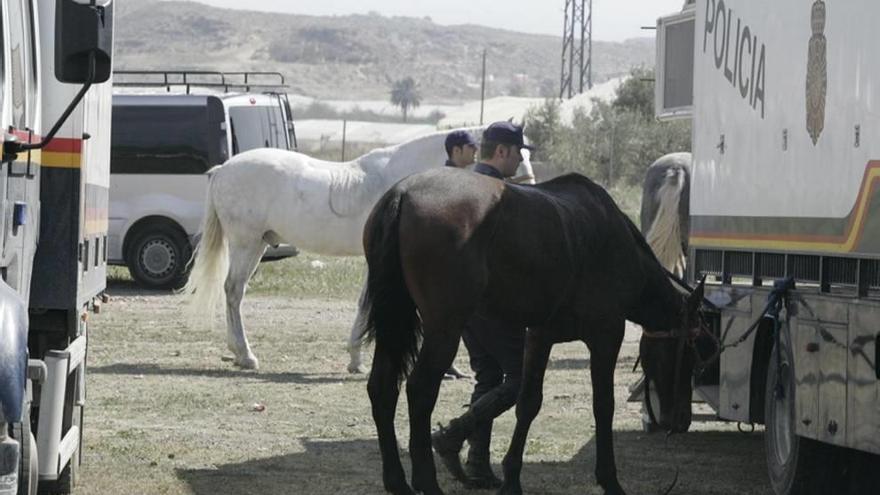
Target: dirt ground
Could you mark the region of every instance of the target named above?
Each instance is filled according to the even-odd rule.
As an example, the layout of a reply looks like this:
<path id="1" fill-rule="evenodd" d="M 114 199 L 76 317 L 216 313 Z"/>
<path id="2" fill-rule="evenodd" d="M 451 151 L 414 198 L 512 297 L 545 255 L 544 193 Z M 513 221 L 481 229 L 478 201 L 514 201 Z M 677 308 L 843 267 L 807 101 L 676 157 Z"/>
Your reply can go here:
<path id="1" fill-rule="evenodd" d="M 108 287 L 112 298 L 100 314 L 91 316 L 83 461 L 78 494 L 382 494 L 380 459 L 366 391 L 366 377 L 347 374 L 345 344 L 356 301 L 281 298 L 276 296 L 248 296 L 245 301 L 245 319 L 250 340 L 262 367 L 258 372 L 240 371 L 225 359 L 224 327 L 218 316 L 212 330 L 186 328 L 179 296 L 141 291 L 121 281 Z M 620 481 L 630 494 L 661 493 L 679 467 L 680 475 L 674 494 L 769 494 L 761 432 L 740 434 L 734 424 L 697 423 L 689 433 L 665 440 L 663 434 L 642 434 L 638 404 L 626 404 L 627 388 L 638 377 L 631 371 L 636 353 L 635 332 L 631 331 L 624 346 L 616 375 L 615 447 Z M 600 494 L 593 475 L 595 451 L 587 350 L 581 343 L 554 347 L 546 382 L 544 406 L 529 435 L 522 478 L 525 490 L 531 494 Z M 473 384 L 468 380 L 451 380 L 443 384 L 433 423 L 448 421 L 467 401 Z M 513 429 L 514 417 L 510 411 L 497 420 L 491 454 L 497 471 Z M 405 393 L 398 408 L 397 425 L 400 446 L 408 444 Z M 441 486 L 451 495 L 468 493 L 439 468 Z M 467 368 L 463 350 L 456 359 L 462 370 Z"/>

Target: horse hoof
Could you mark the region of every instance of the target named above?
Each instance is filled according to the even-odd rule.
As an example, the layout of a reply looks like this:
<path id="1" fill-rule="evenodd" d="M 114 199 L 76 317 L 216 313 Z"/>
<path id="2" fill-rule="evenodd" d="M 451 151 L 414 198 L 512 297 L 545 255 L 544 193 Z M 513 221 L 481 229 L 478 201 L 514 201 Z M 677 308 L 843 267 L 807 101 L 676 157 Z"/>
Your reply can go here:
<path id="1" fill-rule="evenodd" d="M 237 360 L 235 364 L 239 366 L 241 369 L 248 370 L 256 370 L 259 368 L 259 364 L 257 358 L 253 356 L 249 356 L 242 359 Z"/>
<path id="2" fill-rule="evenodd" d="M 350 374 L 364 374 L 368 373 L 369 369 L 365 365 L 361 364 L 356 364 L 352 363 L 348 365 L 347 369 Z"/>
<path id="3" fill-rule="evenodd" d="M 496 495 L 522 495 L 523 493 L 522 489 L 519 483 L 513 484 L 514 483 L 509 484 L 505 482 L 498 491 Z"/>
<path id="4" fill-rule="evenodd" d="M 615 482 L 614 484 L 606 488 L 605 487 L 604 495 L 626 495 L 626 493 L 623 489 L 619 484 L 620 483 Z"/>
<path id="5" fill-rule="evenodd" d="M 394 495 L 416 495 L 416 493 L 409 487 L 407 483 L 403 482 L 404 483 L 396 483 L 391 486 L 386 485 L 386 491 Z"/>
<path id="6" fill-rule="evenodd" d="M 415 492 L 421 495 L 446 495 L 438 486 L 428 489 L 424 489 L 416 488 L 414 484 Z"/>

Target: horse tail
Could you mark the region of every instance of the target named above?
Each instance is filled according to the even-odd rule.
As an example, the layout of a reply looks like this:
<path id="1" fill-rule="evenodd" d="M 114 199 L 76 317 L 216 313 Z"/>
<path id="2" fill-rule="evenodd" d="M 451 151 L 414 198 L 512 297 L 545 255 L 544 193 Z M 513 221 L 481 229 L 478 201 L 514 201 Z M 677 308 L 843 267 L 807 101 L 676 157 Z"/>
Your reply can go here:
<path id="1" fill-rule="evenodd" d="M 403 196 L 398 190 L 392 189 L 381 198 L 368 219 L 364 234 L 366 255 L 368 266 L 368 278 L 364 301 L 367 318 L 364 335 L 367 342 L 374 341 L 377 360 L 381 358 L 401 382 L 409 372 L 415 360 L 421 338 L 421 324 L 415 303 L 406 286 L 401 260 L 399 227 Z"/>
<path id="2" fill-rule="evenodd" d="M 668 169 L 661 185 L 656 194 L 658 209 L 645 238 L 658 259 L 664 267 L 673 272 L 683 273 L 684 267 L 684 253 L 682 249 L 681 232 L 682 227 L 679 212 L 679 207 L 686 180 L 686 171 L 679 167 L 673 167 Z"/>
<path id="3" fill-rule="evenodd" d="M 228 248 L 223 229 L 218 217 L 214 203 L 212 191 L 212 187 L 215 176 L 211 175 L 208 182 L 204 215 L 201 228 L 201 237 L 196 247 L 190 263 L 191 271 L 187 282 L 182 290 L 184 294 L 189 296 L 188 308 L 190 315 L 194 317 L 206 314 L 213 315 L 217 302 L 223 299 L 223 288 L 229 264 Z"/>

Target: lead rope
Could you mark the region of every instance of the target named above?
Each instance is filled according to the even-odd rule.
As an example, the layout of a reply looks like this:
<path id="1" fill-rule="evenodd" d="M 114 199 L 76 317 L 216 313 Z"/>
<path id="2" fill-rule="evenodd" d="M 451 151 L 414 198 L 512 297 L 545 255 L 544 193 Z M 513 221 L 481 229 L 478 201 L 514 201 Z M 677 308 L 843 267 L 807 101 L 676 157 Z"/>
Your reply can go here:
<path id="1" fill-rule="evenodd" d="M 679 461 L 675 461 L 675 466 L 674 477 L 671 483 L 668 487 L 661 495 L 669 495 L 676 485 L 679 478 L 680 468 Z M 664 447 L 667 451 L 671 450 L 669 446 L 669 440 L 675 433 L 670 429 L 666 434 L 664 442 Z"/>

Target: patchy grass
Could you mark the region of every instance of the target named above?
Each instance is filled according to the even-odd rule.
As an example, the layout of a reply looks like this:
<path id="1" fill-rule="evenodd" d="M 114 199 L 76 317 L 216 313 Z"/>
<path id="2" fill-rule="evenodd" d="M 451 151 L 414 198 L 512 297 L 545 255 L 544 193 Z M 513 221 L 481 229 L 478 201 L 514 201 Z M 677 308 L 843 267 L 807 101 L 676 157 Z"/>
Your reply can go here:
<path id="1" fill-rule="evenodd" d="M 359 296 L 366 272 L 366 262 L 362 256 L 347 257 L 324 256 L 311 253 L 300 253 L 298 256 L 281 260 L 261 263 L 249 285 L 248 294 L 285 296 L 300 298 L 322 298 L 338 300 L 346 300 L 355 299 Z"/>
<path id="2" fill-rule="evenodd" d="M 313 253 L 302 252 L 297 256 L 280 260 L 262 262 L 249 282 L 248 295 L 266 295 L 337 300 L 355 299 L 359 296 L 366 272 L 366 262 L 362 256 L 343 257 L 318 255 Z M 108 268 L 108 284 L 136 286 L 126 267 L 113 266 Z"/>
<path id="3" fill-rule="evenodd" d="M 318 258 L 306 256 L 279 264 L 264 264 L 260 274 L 272 295 L 252 293 L 244 300 L 244 317 L 252 347 L 262 364 L 259 372 L 241 371 L 225 361 L 224 321 L 218 316 L 213 329 L 185 327 L 180 296 L 134 289 L 124 282 L 110 283 L 111 301 L 90 319 L 88 398 L 85 413 L 84 456 L 78 495 L 131 494 L 217 495 L 248 494 L 383 494 L 379 453 L 363 375 L 348 375 L 344 345 L 355 310 L 355 299 L 341 296 L 356 293 L 359 283 L 349 281 L 361 268 L 356 259 L 339 258 L 319 272 L 310 272 L 309 262 Z M 768 495 L 761 434 L 743 435 L 732 424 L 695 424 L 691 433 L 670 438 L 642 433 L 638 404 L 626 403 L 627 388 L 638 376 L 631 371 L 637 350 L 637 333 L 629 332 L 623 347 L 616 376 L 615 449 L 621 483 L 633 494 L 661 492 L 680 467 L 677 494 Z M 526 493 L 546 495 L 600 494 L 594 478 L 595 443 L 589 382 L 589 355 L 584 345 L 570 342 L 554 347 L 544 388 L 544 405 L 529 434 L 522 477 Z M 445 422 L 460 413 L 473 388 L 471 380 L 444 381 L 431 423 Z M 497 473 L 516 419 L 509 411 L 496 420 L 491 451 Z M 404 465 L 409 471 L 407 401 L 402 393 L 395 422 Z M 438 465 L 439 482 L 448 495 L 476 493 L 463 489 Z M 290 272 L 323 280 L 287 285 Z M 459 366 L 467 370 L 467 354 L 462 349 L 456 359 Z M 319 292 L 319 298 L 299 297 L 294 290 Z"/>

